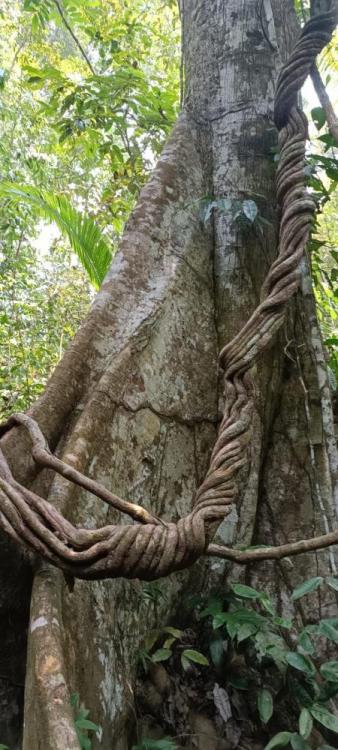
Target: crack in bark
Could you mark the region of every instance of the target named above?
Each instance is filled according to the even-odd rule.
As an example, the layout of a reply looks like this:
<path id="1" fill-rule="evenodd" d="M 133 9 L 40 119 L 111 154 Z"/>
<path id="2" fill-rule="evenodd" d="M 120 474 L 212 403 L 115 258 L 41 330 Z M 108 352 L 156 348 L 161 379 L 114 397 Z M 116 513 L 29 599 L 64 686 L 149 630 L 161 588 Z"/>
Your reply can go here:
<path id="1" fill-rule="evenodd" d="M 162 420 L 168 422 L 173 422 L 184 426 L 193 427 L 199 424 L 208 424 L 215 425 L 219 424 L 220 420 L 219 416 L 211 417 L 184 417 L 174 412 L 170 414 L 162 412 L 149 403 L 148 401 L 144 403 L 134 407 L 124 400 L 117 400 L 110 394 L 101 389 L 98 391 L 102 393 L 118 408 L 124 408 L 125 410 L 134 414 L 147 410 L 149 411 Z"/>

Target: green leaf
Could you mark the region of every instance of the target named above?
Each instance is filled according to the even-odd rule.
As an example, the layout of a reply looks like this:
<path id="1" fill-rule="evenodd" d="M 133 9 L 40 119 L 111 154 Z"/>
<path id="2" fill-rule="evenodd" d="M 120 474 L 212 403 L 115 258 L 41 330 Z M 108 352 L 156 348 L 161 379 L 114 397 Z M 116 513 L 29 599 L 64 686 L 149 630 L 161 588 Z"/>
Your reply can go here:
<path id="1" fill-rule="evenodd" d="M 229 679 L 229 684 L 237 690 L 241 690 L 246 691 L 249 689 L 249 680 L 248 680 L 244 678 L 235 678 L 235 677 Z"/>
<path id="2" fill-rule="evenodd" d="M 92 750 L 92 744 L 91 739 L 80 731 L 77 731 L 77 735 L 79 742 L 81 750 Z"/>
<path id="3" fill-rule="evenodd" d="M 213 618 L 213 627 L 215 630 L 219 628 L 225 624 L 227 622 L 228 618 L 228 614 L 224 612 L 218 612 Z"/>
<path id="4" fill-rule="evenodd" d="M 258 691 L 257 705 L 259 714 L 261 720 L 265 725 L 269 721 L 273 713 L 273 698 L 271 692 L 267 689 L 262 689 Z"/>
<path id="5" fill-rule="evenodd" d="M 306 740 L 310 735 L 312 730 L 313 722 L 310 712 L 307 708 L 303 708 L 300 714 L 299 719 L 299 732 L 302 737 Z"/>
<path id="6" fill-rule="evenodd" d="M 167 626 L 162 629 L 164 633 L 167 633 L 171 635 L 176 639 L 180 639 L 182 637 L 183 633 L 183 631 L 170 626 Z"/>
<path id="7" fill-rule="evenodd" d="M 318 630 L 320 635 L 324 636 L 328 639 L 334 641 L 332 642 L 338 643 L 338 631 L 330 622 L 323 620 L 321 621 L 320 621 Z"/>
<path id="8" fill-rule="evenodd" d="M 176 639 L 174 637 L 170 637 L 170 638 L 165 639 L 163 644 L 163 648 L 166 649 L 171 649 L 172 646 Z"/>
<path id="9" fill-rule="evenodd" d="M 310 676 L 314 675 L 316 670 L 314 665 L 311 660 L 307 657 L 301 654 L 294 652 L 288 652 L 286 655 L 286 660 L 289 665 L 298 670 Z"/>
<path id="10" fill-rule="evenodd" d="M 53 194 L 46 191 L 41 191 L 31 185 L 23 185 L 15 183 L 3 182 L 0 186 L 0 196 L 7 198 L 12 202 L 28 204 L 35 208 L 37 215 L 42 216 L 50 221 L 55 222 L 62 233 L 68 237 L 71 247 L 78 256 L 90 279 L 96 288 L 100 286 L 108 270 L 112 256 L 111 250 L 107 244 L 98 225 L 89 217 L 78 212 L 64 195 Z"/>
<path id="11" fill-rule="evenodd" d="M 258 599 L 262 596 L 260 593 L 254 589 L 248 586 L 240 584 L 231 584 L 231 588 L 238 598 Z"/>
<path id="12" fill-rule="evenodd" d="M 215 616 L 216 615 L 225 614 L 223 611 L 223 601 L 219 598 L 213 598 L 208 601 L 208 604 L 206 608 L 201 611 L 201 615 L 199 615 L 203 618 L 208 616 L 209 615 Z"/>
<path id="13" fill-rule="evenodd" d="M 266 594 L 262 594 L 260 598 L 260 603 L 267 612 L 273 616 L 275 615 L 275 609 L 271 600 Z"/>
<path id="14" fill-rule="evenodd" d="M 89 720 L 84 718 L 79 718 L 81 719 L 76 719 L 75 724 L 76 722 L 76 727 L 80 729 L 94 731 L 92 732 L 96 732 L 99 730 L 99 726 Z"/>
<path id="15" fill-rule="evenodd" d="M 294 733 L 291 737 L 290 741 L 292 749 L 295 750 L 312 750 L 309 747 L 308 743 L 306 743 L 303 737 L 296 733 Z"/>
<path id="16" fill-rule="evenodd" d="M 326 115 L 324 109 L 321 107 L 316 107 L 311 110 L 311 115 L 317 129 L 320 130 L 324 125 L 326 121 Z"/>
<path id="17" fill-rule="evenodd" d="M 334 577 L 328 577 L 324 580 L 328 585 L 336 591 L 338 591 L 338 578 Z M 326 340 L 324 344 L 331 345 L 338 345 L 338 338 L 336 337 L 330 337 L 332 338 Z"/>
<path id="18" fill-rule="evenodd" d="M 292 628 L 292 624 L 293 624 L 291 619 L 286 619 L 279 617 L 275 617 L 273 621 L 273 623 L 279 627 L 285 628 L 285 629 L 289 630 Z"/>
<path id="19" fill-rule="evenodd" d="M 314 704 L 310 709 L 311 714 L 313 718 L 328 729 L 338 734 L 338 717 L 334 715 L 330 712 L 324 707 L 319 704 Z"/>
<path id="20" fill-rule="evenodd" d="M 252 224 L 254 222 L 258 214 L 258 208 L 256 203 L 252 200 L 244 200 L 242 204 L 242 209 L 243 213 L 249 220 Z"/>
<path id="21" fill-rule="evenodd" d="M 79 707 L 80 699 L 79 694 L 76 692 L 75 692 L 71 694 L 70 699 L 70 703 L 73 708 L 77 708 Z"/>
<path id="22" fill-rule="evenodd" d="M 173 652 L 169 649 L 162 648 L 155 651 L 151 656 L 151 661 L 156 663 L 168 660 L 171 656 Z"/>
<path id="23" fill-rule="evenodd" d="M 289 744 L 292 734 L 293 733 L 285 731 L 277 734 L 273 737 L 265 747 L 264 750 L 272 750 L 276 748 L 286 747 Z"/>
<path id="24" fill-rule="evenodd" d="M 301 632 L 301 633 L 298 640 L 298 647 L 305 653 L 310 655 L 314 654 L 315 650 L 313 644 L 309 635 L 306 631 L 306 629 Z"/>
<path id="25" fill-rule="evenodd" d="M 182 657 L 183 657 L 193 662 L 201 665 L 208 666 L 209 662 L 207 658 L 201 653 L 195 650 L 194 650 L 187 649 L 182 652 Z"/>
<path id="26" fill-rule="evenodd" d="M 181 655 L 181 663 L 184 670 L 184 671 L 188 671 L 189 670 L 191 666 L 191 662 L 186 658 L 185 659 L 184 655 Z"/>
<path id="27" fill-rule="evenodd" d="M 328 661 L 320 666 L 320 672 L 325 679 L 330 682 L 338 682 L 338 661 Z"/>
<path id="28" fill-rule="evenodd" d="M 240 625 L 238 629 L 236 634 L 238 643 L 240 643 L 253 635 L 257 634 L 257 625 L 249 623 L 245 623 L 241 625 Z"/>
<path id="29" fill-rule="evenodd" d="M 294 590 L 290 598 L 294 601 L 298 599 L 307 594 L 311 593 L 319 587 L 323 581 L 323 577 L 315 577 L 304 582 Z"/>
<path id="30" fill-rule="evenodd" d="M 224 648 L 223 640 L 220 636 L 219 638 L 215 637 L 209 644 L 209 648 L 211 659 L 215 667 L 219 667 L 222 663 L 225 655 Z"/>
<path id="31" fill-rule="evenodd" d="M 320 692 L 317 700 L 321 703 L 325 703 L 332 698 L 336 697 L 338 693 L 338 682 L 330 682 L 326 681 L 320 688 Z"/>

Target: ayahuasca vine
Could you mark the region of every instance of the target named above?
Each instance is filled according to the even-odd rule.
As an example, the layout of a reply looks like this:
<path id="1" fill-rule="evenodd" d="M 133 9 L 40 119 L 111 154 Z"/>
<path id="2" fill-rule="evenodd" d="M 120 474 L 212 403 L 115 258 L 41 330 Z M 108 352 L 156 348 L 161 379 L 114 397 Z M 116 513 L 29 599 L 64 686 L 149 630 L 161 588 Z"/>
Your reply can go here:
<path id="1" fill-rule="evenodd" d="M 52 504 L 21 485 L 15 480 L 2 453 L 0 464 L 0 526 L 13 539 L 75 577 L 93 579 L 116 577 L 155 579 L 190 565 L 204 554 L 216 554 L 226 557 L 230 554 L 210 544 L 216 525 L 229 513 L 238 493 L 235 478 L 238 470 L 248 462 L 253 404 L 253 388 L 252 367 L 259 356 L 271 343 L 284 321 L 288 303 L 298 288 L 300 273 L 299 268 L 309 236 L 315 205 L 305 186 L 304 160 L 308 126 L 306 117 L 298 105 L 298 94 L 306 78 L 312 72 L 316 57 L 330 40 L 337 21 L 337 10 L 331 10 L 315 16 L 305 25 L 293 52 L 279 77 L 275 103 L 275 122 L 279 132 L 280 159 L 277 171 L 277 196 L 280 209 L 279 252 L 263 285 L 260 303 L 245 326 L 221 352 L 220 363 L 224 370 L 224 387 L 225 409 L 207 475 L 197 492 L 191 513 L 176 523 L 166 523 L 152 516 L 140 507 L 115 496 L 51 454 L 37 423 L 27 415 L 14 414 L 0 430 L 0 435 L 21 425 L 28 431 L 32 444 L 32 454 L 36 464 L 52 469 L 66 478 L 92 492 L 115 508 L 130 515 L 137 523 L 125 525 L 112 525 L 94 530 L 76 528 L 55 509 Z M 338 541 L 338 531 L 328 536 L 288 546 L 288 554 L 299 552 Z M 279 556 L 264 549 L 265 557 Z"/>

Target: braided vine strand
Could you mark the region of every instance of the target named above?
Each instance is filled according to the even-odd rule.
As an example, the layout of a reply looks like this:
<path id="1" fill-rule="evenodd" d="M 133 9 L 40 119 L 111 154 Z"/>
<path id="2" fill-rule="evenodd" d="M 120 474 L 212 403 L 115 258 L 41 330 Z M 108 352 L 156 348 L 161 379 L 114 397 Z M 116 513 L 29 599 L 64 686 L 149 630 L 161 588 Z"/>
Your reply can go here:
<path id="1" fill-rule="evenodd" d="M 280 158 L 276 177 L 277 197 L 281 212 L 278 257 L 272 265 L 262 288 L 260 303 L 241 331 L 221 350 L 220 361 L 224 371 L 225 410 L 206 476 L 195 497 L 192 512 L 176 523 L 148 522 L 146 511 L 138 513 L 134 505 L 102 490 L 96 493 L 102 499 L 127 513 L 140 522 L 132 525 L 112 525 L 93 530 L 76 528 L 45 500 L 15 481 L 0 451 L 0 527 L 16 542 L 24 545 L 74 577 L 93 579 L 120 577 L 152 580 L 189 566 L 205 553 L 214 523 L 225 518 L 237 497 L 236 474 L 248 461 L 248 446 L 250 442 L 253 405 L 253 385 L 251 369 L 258 356 L 271 344 L 276 332 L 283 323 L 288 302 L 299 286 L 299 267 L 309 235 L 315 206 L 305 189 L 304 158 L 308 124 L 305 116 L 297 105 L 298 93 L 311 69 L 317 55 L 329 41 L 336 23 L 336 12 L 331 11 L 315 17 L 306 24 L 296 45 L 278 80 L 275 107 L 275 120 L 279 133 Z M 26 415 L 13 415 L 10 421 L 25 426 L 32 440 L 34 460 L 66 476 L 70 467 L 47 453 L 43 436 L 37 425 Z M 94 482 L 74 471 L 71 480 L 95 492 Z"/>

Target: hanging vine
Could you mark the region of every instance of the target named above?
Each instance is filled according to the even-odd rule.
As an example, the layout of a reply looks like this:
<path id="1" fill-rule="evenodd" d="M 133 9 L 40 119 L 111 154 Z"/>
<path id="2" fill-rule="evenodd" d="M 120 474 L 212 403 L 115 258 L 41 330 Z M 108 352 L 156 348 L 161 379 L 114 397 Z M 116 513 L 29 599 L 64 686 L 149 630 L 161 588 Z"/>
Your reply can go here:
<path id="1" fill-rule="evenodd" d="M 317 538 L 275 548 L 243 553 L 211 545 L 215 522 L 220 522 L 229 512 L 238 495 L 236 474 L 249 460 L 253 398 L 252 367 L 259 356 L 272 342 L 276 333 L 284 322 L 287 306 L 299 285 L 299 268 L 309 236 L 315 205 L 305 186 L 304 162 L 308 123 L 298 104 L 298 94 L 306 78 L 312 72 L 316 57 L 330 40 L 336 24 L 337 12 L 332 10 L 315 16 L 305 25 L 293 52 L 279 77 L 275 103 L 275 122 L 279 132 L 280 159 L 276 178 L 278 203 L 280 208 L 279 251 L 263 285 L 260 303 L 244 327 L 220 353 L 220 362 L 224 372 L 225 410 L 206 477 L 197 492 L 191 513 L 176 523 L 165 523 L 138 506 L 114 495 L 52 454 L 37 423 L 26 414 L 14 414 L 0 430 L 0 435 L 20 425 L 28 431 L 32 446 L 32 456 L 38 466 L 47 467 L 94 494 L 113 507 L 129 515 L 137 523 L 126 525 L 112 525 L 92 530 L 77 528 L 62 516 L 50 503 L 16 481 L 0 451 L 0 527 L 13 539 L 75 577 L 93 579 L 117 577 L 155 579 L 188 566 L 204 554 L 214 554 L 241 562 L 278 557 L 327 546 L 338 541 L 338 531 Z"/>

